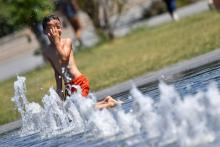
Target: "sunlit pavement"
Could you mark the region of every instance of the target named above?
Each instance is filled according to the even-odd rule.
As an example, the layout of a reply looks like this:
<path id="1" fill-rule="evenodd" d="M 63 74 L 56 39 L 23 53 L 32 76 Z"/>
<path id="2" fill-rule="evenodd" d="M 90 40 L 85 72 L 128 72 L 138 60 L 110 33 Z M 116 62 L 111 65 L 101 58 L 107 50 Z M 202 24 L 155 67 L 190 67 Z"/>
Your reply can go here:
<path id="1" fill-rule="evenodd" d="M 147 20 L 138 21 L 140 19 L 138 16 L 133 16 L 133 18 L 137 20 L 137 21 L 134 21 L 131 23 L 132 20 L 127 19 L 132 16 L 128 15 L 131 13 L 128 13 L 121 17 L 122 19 L 117 24 L 118 27 L 114 29 L 114 35 L 119 37 L 127 34 L 131 31 L 139 27 L 144 27 L 144 26 L 148 27 L 152 27 L 172 21 L 172 20 L 169 14 L 167 13 L 162 14 L 151 18 Z M 179 19 L 189 16 L 199 13 L 209 10 L 208 2 L 203 0 L 194 4 L 181 8 L 179 8 L 176 12 L 177 16 L 178 14 Z M 134 13 L 142 13 L 139 11 L 143 11 L 140 9 L 136 9 L 138 10 L 130 10 Z"/>
<path id="2" fill-rule="evenodd" d="M 44 63 L 42 57 L 40 56 L 35 56 L 31 53 L 26 53 L 28 54 L 23 54 L 19 56 L 15 56 L 14 58 L 11 58 L 7 60 L 0 62 L 0 70 L 1 68 L 0 76 L 0 80 L 3 80 L 12 77 L 16 75 L 21 74 L 37 67 L 43 64 Z"/>

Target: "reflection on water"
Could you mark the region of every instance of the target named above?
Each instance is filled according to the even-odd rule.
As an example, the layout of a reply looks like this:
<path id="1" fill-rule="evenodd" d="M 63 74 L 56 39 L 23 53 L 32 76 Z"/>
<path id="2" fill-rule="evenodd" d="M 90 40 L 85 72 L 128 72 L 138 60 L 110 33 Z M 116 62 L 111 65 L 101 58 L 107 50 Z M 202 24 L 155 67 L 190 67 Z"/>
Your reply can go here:
<path id="1" fill-rule="evenodd" d="M 17 81 L 14 83 L 15 95 L 12 100 L 16 105 L 22 117 L 22 129 L 18 132 L 3 136 L 0 140 L 0 144 L 7 146 L 28 146 L 32 145 L 39 146 L 52 146 L 56 145 L 67 146 L 184 146 L 218 146 L 220 143 L 218 142 L 220 125 L 220 93 L 216 83 L 212 82 L 207 86 L 207 90 L 198 90 L 192 94 L 188 93 L 182 94 L 175 87 L 175 83 L 170 85 L 163 82 L 158 83 L 159 91 L 156 99 L 152 97 L 152 93 L 145 95 L 134 86 L 130 91 L 129 98 L 123 99 L 126 103 L 122 106 L 118 106 L 113 109 L 96 110 L 94 106 L 96 99 L 91 93 L 88 98 L 83 98 L 80 93 L 76 93 L 63 102 L 59 98 L 55 91 L 51 88 L 48 95 L 45 95 L 42 100 L 42 106 L 37 103 L 29 102 L 25 95 L 26 90 L 24 77 L 18 77 Z M 126 110 L 122 108 L 126 107 L 125 106 L 130 108 Z M 192 89 L 189 86 L 187 90 Z"/>

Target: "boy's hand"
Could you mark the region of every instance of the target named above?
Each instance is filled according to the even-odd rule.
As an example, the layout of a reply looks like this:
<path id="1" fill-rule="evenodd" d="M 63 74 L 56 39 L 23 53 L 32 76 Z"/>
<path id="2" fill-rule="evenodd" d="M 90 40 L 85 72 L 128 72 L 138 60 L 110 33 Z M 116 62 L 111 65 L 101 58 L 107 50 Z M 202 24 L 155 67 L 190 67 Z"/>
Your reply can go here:
<path id="1" fill-rule="evenodd" d="M 59 33 L 57 29 L 58 28 L 52 27 L 49 32 L 48 35 L 49 38 L 55 43 L 59 43 L 61 38 Z"/>

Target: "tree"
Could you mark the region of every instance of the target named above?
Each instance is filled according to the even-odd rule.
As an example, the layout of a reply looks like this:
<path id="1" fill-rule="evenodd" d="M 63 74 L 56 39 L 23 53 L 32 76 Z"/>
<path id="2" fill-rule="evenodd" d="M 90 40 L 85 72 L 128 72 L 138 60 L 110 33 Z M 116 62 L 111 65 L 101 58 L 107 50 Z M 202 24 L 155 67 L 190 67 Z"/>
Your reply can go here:
<path id="1" fill-rule="evenodd" d="M 0 0 L 0 27 L 1 25 L 0 30 L 0 37 L 2 37 L 15 31 L 16 29 L 16 28 L 13 24 L 13 22 L 10 18 L 9 20 L 10 16 L 10 13 L 12 9 L 12 7 L 8 5 L 7 5 L 2 1 L 4 0 Z"/>
<path id="2" fill-rule="evenodd" d="M 84 11 L 89 15 L 93 22 L 93 23 L 97 29 L 101 29 L 105 31 L 110 39 L 114 39 L 114 35 L 113 31 L 122 13 L 127 0 L 79 0 L 80 7 L 81 7 L 83 11 Z M 111 16 L 114 16 L 112 15 L 116 16 L 116 19 L 113 21 L 110 20 Z"/>
<path id="3" fill-rule="evenodd" d="M 47 43 L 42 33 L 41 22 L 43 17 L 46 15 L 50 14 L 54 9 L 53 3 L 51 1 L 47 0 L 3 0 L 7 6 L 11 8 L 9 12 L 8 12 L 10 15 L 9 19 L 10 18 L 14 26 L 18 27 L 29 26 L 36 36 L 36 37 L 43 48 Z"/>

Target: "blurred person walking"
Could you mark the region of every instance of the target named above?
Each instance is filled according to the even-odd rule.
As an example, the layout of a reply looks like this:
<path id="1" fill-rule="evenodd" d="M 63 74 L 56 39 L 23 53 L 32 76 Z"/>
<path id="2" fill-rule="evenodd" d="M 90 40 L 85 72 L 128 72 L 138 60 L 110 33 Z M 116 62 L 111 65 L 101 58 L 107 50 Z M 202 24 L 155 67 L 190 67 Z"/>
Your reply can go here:
<path id="1" fill-rule="evenodd" d="M 208 4 L 210 8 L 211 9 L 216 8 L 214 9 L 220 10 L 220 0 L 208 0 Z"/>
<path id="2" fill-rule="evenodd" d="M 76 46 L 81 46 L 82 44 L 81 35 L 82 27 L 79 16 L 79 9 L 80 9 L 78 4 L 77 1 L 78 0 L 60 0 L 59 3 L 60 8 L 63 14 L 66 16 L 75 32 L 75 34 L 77 41 L 75 42 Z"/>
<path id="3" fill-rule="evenodd" d="M 170 15 L 174 21 L 178 21 L 179 19 L 179 18 L 175 11 L 176 11 L 176 0 L 164 0 L 164 1 L 166 4 L 167 9 Z"/>

